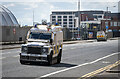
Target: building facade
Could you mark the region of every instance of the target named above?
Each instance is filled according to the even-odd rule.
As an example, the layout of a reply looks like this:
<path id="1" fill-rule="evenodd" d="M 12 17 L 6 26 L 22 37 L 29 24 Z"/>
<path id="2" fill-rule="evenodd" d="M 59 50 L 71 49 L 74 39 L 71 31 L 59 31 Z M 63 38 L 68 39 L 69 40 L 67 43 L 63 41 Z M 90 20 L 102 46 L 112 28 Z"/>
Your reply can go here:
<path id="1" fill-rule="evenodd" d="M 75 22 L 76 23 L 75 13 L 77 12 L 74 11 L 56 11 L 52 12 L 52 14 L 50 16 L 50 21 L 53 25 L 54 24 L 57 22 L 58 23 L 63 27 L 75 27 L 76 26 Z"/>
<path id="2" fill-rule="evenodd" d="M 81 15 L 80 16 L 80 22 L 83 21 L 99 21 L 103 19 L 104 17 L 104 11 L 80 11 L 79 13 L 81 14 L 78 14 L 78 12 L 79 11 L 53 11 L 51 15 L 50 16 L 50 21 L 53 25 L 54 24 L 57 22 L 63 27 L 78 27 L 78 15 Z"/>
<path id="3" fill-rule="evenodd" d="M 93 37 L 91 38 L 96 38 L 96 32 L 100 30 L 100 26 L 101 22 L 100 24 L 101 21 L 104 17 L 104 11 L 79 11 L 81 12 L 75 11 L 53 11 L 51 15 L 50 16 L 50 22 L 53 24 L 57 23 L 56 22 L 60 24 L 62 27 L 66 27 L 70 29 L 70 32 L 73 32 L 71 33 L 72 35 L 72 39 L 73 37 L 77 38 L 79 37 L 85 39 L 89 38 L 89 33 L 93 33 Z M 80 21 L 79 23 L 78 18 L 79 17 L 80 17 Z M 80 23 L 80 25 L 78 24 Z"/>
<path id="4" fill-rule="evenodd" d="M 84 39 L 95 39 L 96 37 L 97 31 L 103 30 L 106 31 L 106 27 L 107 26 L 110 28 L 108 29 L 107 29 L 108 31 L 112 30 L 114 38 L 116 35 L 117 37 L 119 32 L 120 26 L 119 28 L 120 23 L 119 20 L 120 16 L 119 13 L 112 13 L 109 11 L 105 12 L 107 11 L 98 11 L 94 10 L 96 11 L 79 11 L 81 12 L 75 11 L 53 11 L 51 15 L 50 16 L 50 22 L 53 24 L 57 23 L 55 22 L 59 23 L 62 27 L 66 27 L 70 29 L 72 31 L 70 31 L 72 35 L 72 38 L 76 37 L 75 38 L 81 37 L 79 38 Z M 92 38 L 90 34 L 94 35 L 92 36 Z M 72 30 L 76 29 L 75 30 L 75 31 Z M 77 20 L 80 19 L 79 21 Z M 117 28 L 117 33 L 116 31 Z M 79 17 L 81 18 L 78 18 Z"/>
<path id="5" fill-rule="evenodd" d="M 109 32 L 113 32 L 113 37 L 120 37 L 120 13 L 110 13 L 106 15 L 105 14 L 105 19 L 101 21 L 101 30 L 106 31 L 107 30 Z M 106 18 L 106 16 L 107 16 L 107 17 Z M 109 28 L 106 28 L 107 27 Z"/>

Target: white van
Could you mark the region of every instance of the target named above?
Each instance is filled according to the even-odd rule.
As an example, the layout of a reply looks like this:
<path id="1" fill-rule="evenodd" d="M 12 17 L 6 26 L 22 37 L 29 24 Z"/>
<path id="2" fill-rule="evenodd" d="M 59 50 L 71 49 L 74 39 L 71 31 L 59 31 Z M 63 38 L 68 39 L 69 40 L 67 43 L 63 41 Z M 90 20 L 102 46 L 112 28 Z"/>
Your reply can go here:
<path id="1" fill-rule="evenodd" d="M 97 41 L 107 41 L 107 33 L 106 35 L 104 31 L 98 31 L 97 34 Z"/>

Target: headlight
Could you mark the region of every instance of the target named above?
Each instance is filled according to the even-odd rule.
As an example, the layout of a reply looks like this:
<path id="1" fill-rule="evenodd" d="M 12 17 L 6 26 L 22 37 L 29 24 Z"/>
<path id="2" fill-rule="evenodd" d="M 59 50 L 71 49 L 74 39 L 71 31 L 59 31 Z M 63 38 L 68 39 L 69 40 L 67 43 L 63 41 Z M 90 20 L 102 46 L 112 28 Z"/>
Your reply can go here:
<path id="1" fill-rule="evenodd" d="M 27 47 L 25 46 L 22 47 L 22 52 L 27 52 Z"/>
<path id="2" fill-rule="evenodd" d="M 48 52 L 48 48 L 43 48 L 42 51 L 43 54 L 47 54 Z"/>

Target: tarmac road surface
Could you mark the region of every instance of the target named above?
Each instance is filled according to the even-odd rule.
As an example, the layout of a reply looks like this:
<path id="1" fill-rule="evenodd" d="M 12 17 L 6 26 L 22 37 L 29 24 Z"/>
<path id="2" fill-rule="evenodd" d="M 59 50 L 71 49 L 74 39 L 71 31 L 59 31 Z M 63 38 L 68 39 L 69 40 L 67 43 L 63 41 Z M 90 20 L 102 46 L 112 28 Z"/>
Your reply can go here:
<path id="1" fill-rule="evenodd" d="M 7 78 L 8 79 L 11 77 L 17 79 L 18 77 L 22 79 L 24 78 L 22 77 L 30 79 L 31 78 L 38 78 L 50 77 L 54 78 L 65 77 L 67 78 L 72 77 L 76 79 L 80 77 L 84 76 L 84 75 L 101 68 L 111 64 L 119 60 L 118 55 L 119 54 L 118 49 L 118 40 L 109 40 L 106 42 L 104 41 L 100 42 L 82 43 L 71 44 L 67 44 L 63 46 L 63 51 L 62 60 L 60 64 L 55 64 L 51 66 L 47 66 L 43 64 L 23 65 L 22 66 L 19 62 L 19 53 L 21 52 L 20 48 L 12 49 L 10 49 L 2 50 L 2 57 L 0 57 L 0 60 L 2 60 L 2 75 L 3 79 Z"/>

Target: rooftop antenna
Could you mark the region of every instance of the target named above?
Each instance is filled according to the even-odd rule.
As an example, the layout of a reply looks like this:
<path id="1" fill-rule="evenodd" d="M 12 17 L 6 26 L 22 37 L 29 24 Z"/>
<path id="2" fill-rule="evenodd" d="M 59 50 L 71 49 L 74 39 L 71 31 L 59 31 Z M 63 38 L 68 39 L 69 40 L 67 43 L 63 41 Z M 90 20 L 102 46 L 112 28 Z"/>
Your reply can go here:
<path id="1" fill-rule="evenodd" d="M 34 9 L 33 11 L 33 27 L 34 25 Z"/>
<path id="2" fill-rule="evenodd" d="M 78 11 L 80 11 L 80 0 L 78 0 Z"/>

